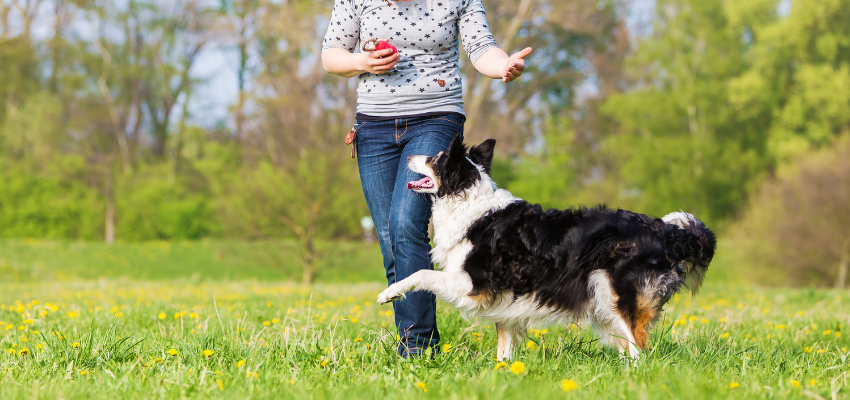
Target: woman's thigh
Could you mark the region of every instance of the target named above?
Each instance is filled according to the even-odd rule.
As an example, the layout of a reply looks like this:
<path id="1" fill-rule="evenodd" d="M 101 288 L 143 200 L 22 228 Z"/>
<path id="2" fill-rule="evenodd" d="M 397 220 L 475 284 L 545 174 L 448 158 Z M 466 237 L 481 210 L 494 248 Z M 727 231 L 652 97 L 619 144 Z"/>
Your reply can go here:
<path id="1" fill-rule="evenodd" d="M 462 135 L 464 122 L 462 118 L 451 116 L 414 118 L 408 119 L 406 132 L 398 138 L 404 147 L 401 155 L 393 191 L 392 206 L 390 218 L 391 239 L 398 241 L 410 241 L 417 244 L 421 243 L 428 244 L 427 226 L 431 215 L 431 200 L 429 195 L 417 193 L 407 188 L 407 183 L 413 181 L 421 179 L 422 175 L 410 170 L 406 163 L 407 156 L 422 155 L 433 156 L 442 151 L 447 150 L 454 138 L 458 135 Z M 394 245 L 397 252 L 399 247 Z"/>
<path id="2" fill-rule="evenodd" d="M 358 158 L 358 165 L 363 192 L 375 227 L 385 260 L 385 264 L 390 261 L 392 257 L 389 245 L 389 218 L 398 167 L 402 154 L 402 149 L 396 142 L 395 123 L 391 121 L 369 121 L 367 122 L 358 122 L 356 143 Z"/>

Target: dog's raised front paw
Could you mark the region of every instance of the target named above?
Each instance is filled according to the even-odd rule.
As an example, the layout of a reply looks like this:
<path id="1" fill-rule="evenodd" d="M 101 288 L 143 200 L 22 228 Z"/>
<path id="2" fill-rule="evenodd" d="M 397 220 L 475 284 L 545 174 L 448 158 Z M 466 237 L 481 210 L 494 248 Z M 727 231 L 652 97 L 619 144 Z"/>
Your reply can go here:
<path id="1" fill-rule="evenodd" d="M 398 293 L 394 286 L 396 285 L 392 285 L 386 289 L 381 293 L 377 296 L 377 302 L 381 304 L 385 304 L 396 300 L 402 296 L 402 294 Z"/>

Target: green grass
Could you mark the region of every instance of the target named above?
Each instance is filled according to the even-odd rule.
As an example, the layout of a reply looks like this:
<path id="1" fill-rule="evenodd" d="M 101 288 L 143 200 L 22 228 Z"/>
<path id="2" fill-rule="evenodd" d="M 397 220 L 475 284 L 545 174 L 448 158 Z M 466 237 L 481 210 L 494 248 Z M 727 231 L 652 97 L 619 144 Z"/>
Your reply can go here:
<path id="1" fill-rule="evenodd" d="M 373 303 L 381 283 L 327 283 L 305 288 L 274 280 L 274 276 L 228 271 L 239 263 L 219 264 L 216 279 L 191 278 L 204 270 L 173 271 L 169 279 L 138 279 L 130 272 L 103 279 L 47 279 L 51 273 L 0 284 L 0 398 L 166 398 L 275 398 L 461 399 L 566 398 L 691 398 L 847 398 L 848 334 L 843 333 L 850 318 L 850 309 L 842 291 L 810 289 L 769 289 L 731 283 L 712 272 L 699 296 L 675 296 L 651 337 L 652 349 L 636 362 L 623 359 L 613 350 L 601 347 L 592 333 L 575 326 L 529 331 L 530 340 L 515 354 L 518 364 L 501 367 L 494 361 L 495 329 L 485 321 L 463 321 L 455 310 L 440 303 L 438 316 L 444 348 L 431 359 L 403 360 L 394 354 L 396 343 L 391 307 Z M 342 257 L 357 276 L 371 276 L 378 265 L 353 263 Z M 9 264 L 26 256 L 11 254 L 7 243 L 1 258 Z M 95 255 L 97 245 L 55 244 L 66 251 L 79 245 Z M 573 380 L 578 388 L 565 394 L 560 382 Z M 185 262 L 163 258 L 156 262 L 175 266 Z M 77 263 L 51 255 L 65 266 Z M 197 243 L 197 254 L 212 244 Z M 80 255 L 78 268 L 85 273 L 84 257 Z M 243 279 L 226 280 L 230 273 Z M 714 265 L 718 273 L 727 266 Z M 101 251 L 120 249 L 101 247 Z"/>

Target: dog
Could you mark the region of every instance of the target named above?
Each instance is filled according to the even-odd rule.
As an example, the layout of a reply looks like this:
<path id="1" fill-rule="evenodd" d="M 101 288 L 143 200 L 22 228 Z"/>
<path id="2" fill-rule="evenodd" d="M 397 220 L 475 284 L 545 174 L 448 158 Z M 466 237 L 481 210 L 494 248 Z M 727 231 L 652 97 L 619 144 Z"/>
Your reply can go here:
<path id="1" fill-rule="evenodd" d="M 686 212 L 674 212 L 658 220 L 622 209 L 610 209 L 604 206 L 549 210 L 515 197 L 506 190 L 497 188 L 489 175 L 496 141 L 489 139 L 469 149 L 457 136 L 448 150 L 433 156 L 409 156 L 407 167 L 425 177 L 408 184 L 408 189 L 433 197 L 434 246 L 431 255 L 442 271 L 422 270 L 390 286 L 377 296 L 378 303 L 386 304 L 415 289 L 428 291 L 460 310 L 465 318 L 479 317 L 494 322 L 497 329 L 497 360 L 510 359 L 514 349 L 530 327 L 574 323 L 591 325 L 605 344 L 618 349 L 621 354 L 636 358 L 646 349 L 649 329 L 658 318 L 664 304 L 684 286 L 693 294 L 697 293 L 716 250 L 716 236 L 699 220 Z"/>

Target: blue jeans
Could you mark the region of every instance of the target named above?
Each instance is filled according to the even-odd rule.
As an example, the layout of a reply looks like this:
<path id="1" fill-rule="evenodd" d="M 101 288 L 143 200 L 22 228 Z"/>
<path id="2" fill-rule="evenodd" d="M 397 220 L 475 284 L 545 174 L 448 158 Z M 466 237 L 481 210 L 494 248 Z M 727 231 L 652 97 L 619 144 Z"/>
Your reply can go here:
<path id="1" fill-rule="evenodd" d="M 407 157 L 413 155 L 434 155 L 448 149 L 455 136 L 462 135 L 465 118 L 457 115 L 445 115 L 407 118 L 381 121 L 357 121 L 357 132 L 356 141 L 359 171 L 363 190 L 374 223 L 382 254 L 388 285 L 406 278 L 419 270 L 433 269 L 429 253 L 431 249 L 428 231 L 428 225 L 431 215 L 431 200 L 429 196 L 407 189 L 407 182 L 418 180 L 424 176 L 410 170 L 406 163 Z M 401 338 L 399 349 L 400 355 L 417 354 L 426 348 L 436 346 L 439 342 L 439 333 L 436 323 L 436 297 L 427 292 L 412 292 L 404 299 L 393 303 L 396 324 Z"/>

